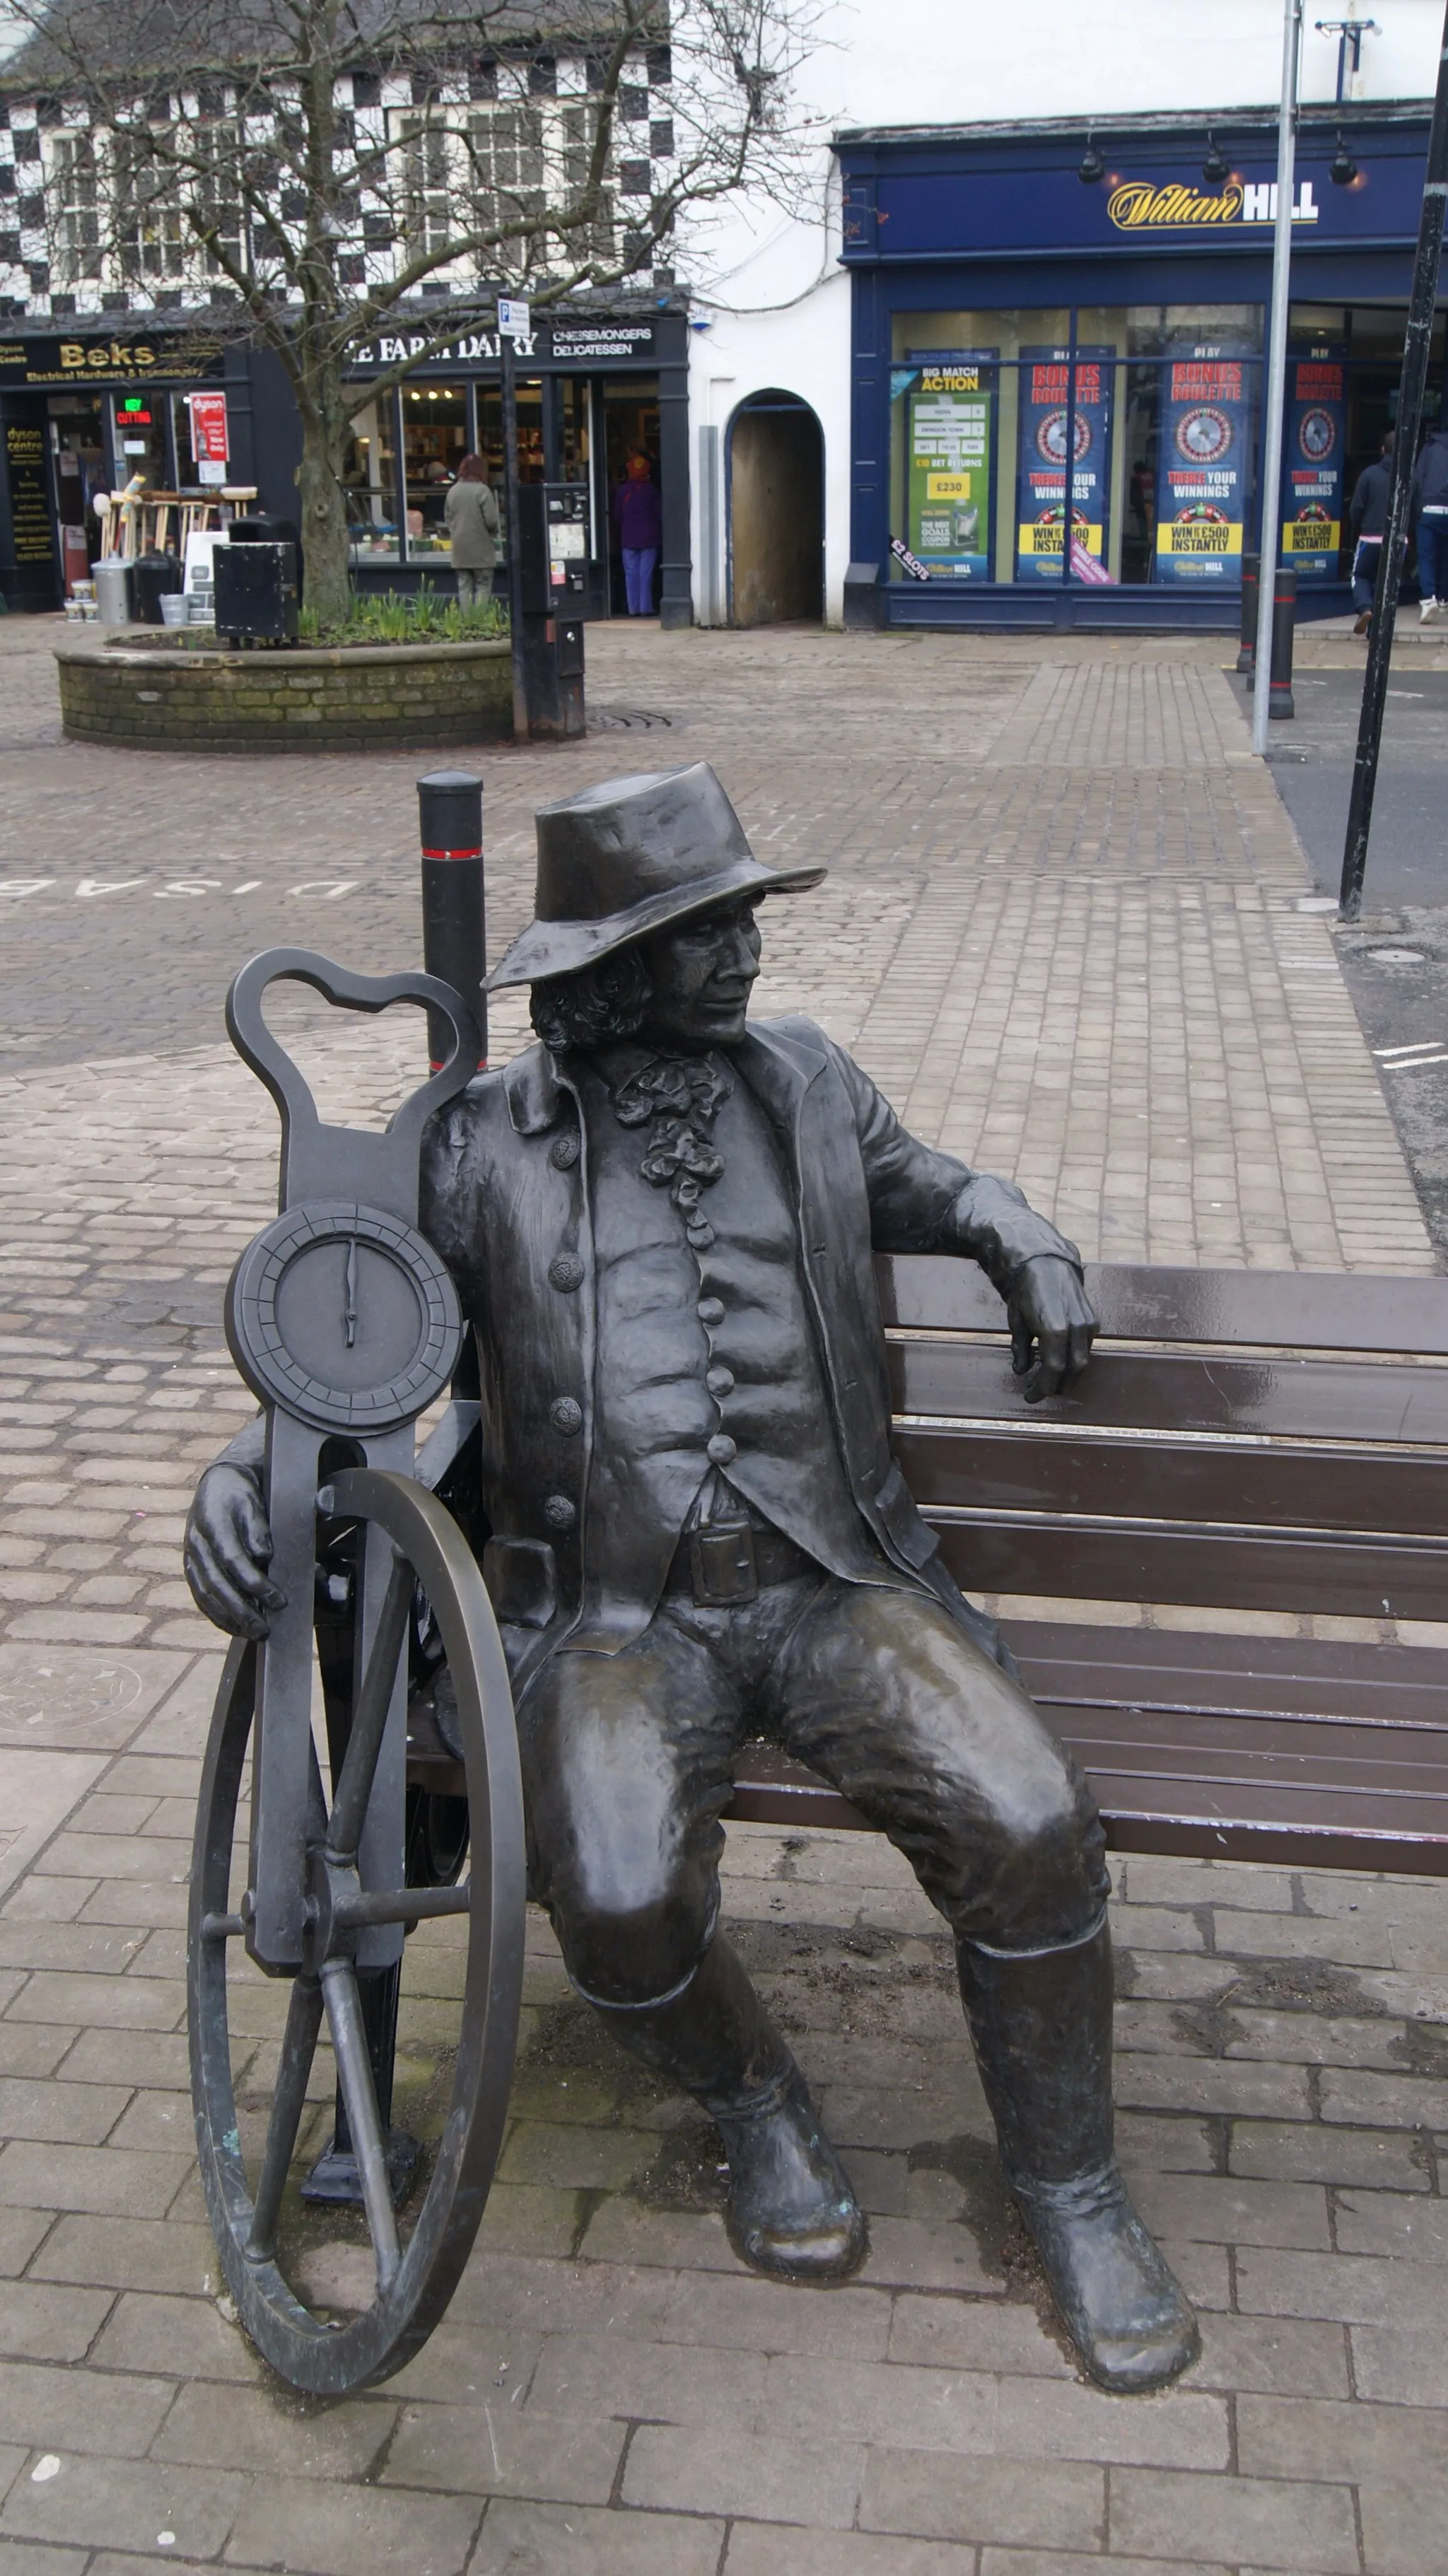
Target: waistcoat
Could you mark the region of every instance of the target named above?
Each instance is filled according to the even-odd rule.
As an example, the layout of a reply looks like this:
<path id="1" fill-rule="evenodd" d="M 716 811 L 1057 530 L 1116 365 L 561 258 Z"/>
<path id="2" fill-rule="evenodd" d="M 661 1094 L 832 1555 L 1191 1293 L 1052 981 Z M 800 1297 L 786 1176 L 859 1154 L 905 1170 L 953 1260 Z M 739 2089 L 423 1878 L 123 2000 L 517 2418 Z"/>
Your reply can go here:
<path id="1" fill-rule="evenodd" d="M 711 1468 L 816 1562 L 849 1580 L 891 1583 L 900 1580 L 862 1523 L 842 1463 L 799 1256 L 799 1226 L 769 1115 L 735 1072 L 714 1121 L 709 1138 L 725 1169 L 699 1203 L 715 1239 L 695 1250 L 666 1188 L 653 1186 L 640 1172 L 647 1136 L 618 1122 L 605 1081 L 596 1073 L 580 1087 L 593 1186 L 597 1308 L 595 1435 L 587 1514 L 596 1539 L 590 1573 L 607 1594 L 618 1555 L 635 1564 L 643 1552 L 663 1574 Z"/>

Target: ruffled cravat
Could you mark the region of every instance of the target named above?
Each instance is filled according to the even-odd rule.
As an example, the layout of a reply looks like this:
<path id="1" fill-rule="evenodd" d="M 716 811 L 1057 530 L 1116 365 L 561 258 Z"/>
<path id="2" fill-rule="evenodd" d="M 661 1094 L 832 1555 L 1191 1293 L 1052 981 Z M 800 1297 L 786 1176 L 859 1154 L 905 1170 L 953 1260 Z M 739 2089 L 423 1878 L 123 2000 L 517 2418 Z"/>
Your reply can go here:
<path id="1" fill-rule="evenodd" d="M 614 1112 L 623 1127 L 649 1126 L 641 1174 L 654 1188 L 668 1188 L 671 1200 L 684 1219 L 687 1238 L 696 1251 L 707 1249 L 716 1237 L 700 1208 L 701 1192 L 719 1181 L 725 1167 L 708 1133 L 722 1104 L 731 1096 L 733 1085 L 706 1056 L 657 1056 L 628 1077 L 613 1092 Z"/>

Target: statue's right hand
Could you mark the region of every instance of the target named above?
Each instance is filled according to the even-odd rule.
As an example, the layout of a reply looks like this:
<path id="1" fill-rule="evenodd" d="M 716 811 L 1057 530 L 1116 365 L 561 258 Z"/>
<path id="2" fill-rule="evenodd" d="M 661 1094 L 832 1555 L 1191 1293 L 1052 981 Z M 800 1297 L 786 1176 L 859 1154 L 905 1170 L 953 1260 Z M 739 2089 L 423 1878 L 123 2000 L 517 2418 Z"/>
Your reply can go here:
<path id="1" fill-rule="evenodd" d="M 268 1576 L 274 1544 L 255 1476 L 239 1467 L 220 1461 L 206 1470 L 198 1485 L 188 1519 L 184 1543 L 184 1571 L 193 1596 L 202 1612 L 226 1633 L 258 1640 L 269 1635 L 270 1615 L 285 1606 L 286 1596 Z"/>

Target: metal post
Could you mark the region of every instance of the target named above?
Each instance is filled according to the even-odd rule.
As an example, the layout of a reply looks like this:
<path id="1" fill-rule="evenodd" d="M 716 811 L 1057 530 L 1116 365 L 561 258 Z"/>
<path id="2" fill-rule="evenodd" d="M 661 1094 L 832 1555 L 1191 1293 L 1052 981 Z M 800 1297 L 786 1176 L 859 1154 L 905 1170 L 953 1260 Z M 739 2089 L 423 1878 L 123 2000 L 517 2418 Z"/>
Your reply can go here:
<path id="1" fill-rule="evenodd" d="M 1295 158 L 1295 121 L 1302 0 L 1285 0 L 1276 213 L 1272 282 L 1260 543 L 1261 565 L 1255 667 L 1258 674 L 1270 671 L 1274 584 L 1268 576 L 1277 561 L 1280 543 L 1280 501 Z M 1252 741 L 1254 752 L 1265 755 L 1268 737 L 1269 691 L 1259 687 L 1254 691 Z"/>
<path id="2" fill-rule="evenodd" d="M 1292 719 L 1295 715 L 1292 681 L 1296 593 L 1296 568 L 1278 564 L 1272 585 L 1272 655 L 1266 696 L 1269 721 Z"/>
<path id="3" fill-rule="evenodd" d="M 419 778 L 424 970 L 455 986 L 474 1013 L 483 1042 L 479 1070 L 487 1069 L 487 1038 L 485 898 L 482 821 L 483 780 L 463 771 L 437 771 Z M 436 1072 L 452 1050 L 452 1030 L 444 1014 L 428 1010 L 429 1063 Z"/>
<path id="4" fill-rule="evenodd" d="M 518 489 L 516 375 L 516 347 L 512 336 L 498 333 L 501 368 L 502 420 L 513 702 L 514 737 L 524 743 L 530 738 L 523 647 L 520 519 Z"/>
<path id="5" fill-rule="evenodd" d="M 1393 634 L 1408 528 L 1409 502 L 1431 340 L 1448 189 L 1448 14 L 1446 10 L 1401 374 L 1389 505 L 1371 624 L 1341 881 L 1339 918 L 1355 922 L 1360 913 Z"/>
<path id="6" fill-rule="evenodd" d="M 1242 601 L 1239 648 L 1236 666 L 1237 673 L 1251 674 L 1254 669 L 1255 643 L 1257 628 L 1260 554 L 1245 551 L 1242 560 Z"/>
<path id="7" fill-rule="evenodd" d="M 1070 338 L 1068 352 L 1066 416 L 1064 425 L 1066 450 L 1063 478 L 1062 587 L 1057 609 L 1058 621 L 1065 626 L 1068 618 L 1067 602 L 1071 580 L 1070 555 L 1074 512 L 1076 388 L 1075 342 L 1077 326 L 1076 310 L 1073 306 L 1069 318 Z"/>

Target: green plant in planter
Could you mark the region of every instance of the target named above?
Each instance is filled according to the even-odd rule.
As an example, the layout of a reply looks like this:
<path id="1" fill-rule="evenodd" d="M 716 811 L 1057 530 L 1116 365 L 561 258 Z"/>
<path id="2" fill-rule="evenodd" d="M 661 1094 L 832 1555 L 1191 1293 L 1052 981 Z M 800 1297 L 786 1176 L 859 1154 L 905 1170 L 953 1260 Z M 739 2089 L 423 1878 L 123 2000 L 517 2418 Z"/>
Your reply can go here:
<path id="1" fill-rule="evenodd" d="M 345 620 L 321 619 L 315 609 L 304 605 L 299 612 L 299 640 L 306 644 L 390 644 L 475 642 L 501 638 L 509 632 L 506 604 L 494 599 L 464 607 L 454 598 L 443 598 L 425 581 L 414 594 L 392 592 L 352 597 Z"/>

